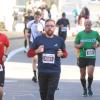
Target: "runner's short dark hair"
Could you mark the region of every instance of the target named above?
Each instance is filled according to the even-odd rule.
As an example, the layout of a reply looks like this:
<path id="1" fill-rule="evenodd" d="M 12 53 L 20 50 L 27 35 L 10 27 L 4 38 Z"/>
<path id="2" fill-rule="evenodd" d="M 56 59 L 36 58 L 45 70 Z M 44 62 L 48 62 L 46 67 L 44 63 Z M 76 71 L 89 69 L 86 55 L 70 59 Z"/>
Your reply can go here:
<path id="1" fill-rule="evenodd" d="M 56 22 L 52 19 L 48 19 L 44 22 L 46 23 L 50 21 L 54 22 L 54 23 Z"/>
<path id="2" fill-rule="evenodd" d="M 62 16 L 66 16 L 65 11 L 64 13 L 63 11 Z"/>
<path id="3" fill-rule="evenodd" d="M 41 12 L 39 11 L 37 11 L 33 14 L 36 15 L 40 15 L 41 17 Z"/>

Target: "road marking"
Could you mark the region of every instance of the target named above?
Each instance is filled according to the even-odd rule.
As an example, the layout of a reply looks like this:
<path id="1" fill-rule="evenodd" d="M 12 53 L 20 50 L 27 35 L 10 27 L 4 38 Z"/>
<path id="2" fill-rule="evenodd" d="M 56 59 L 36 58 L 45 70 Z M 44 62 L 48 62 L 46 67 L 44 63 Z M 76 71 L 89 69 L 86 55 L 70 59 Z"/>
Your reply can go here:
<path id="1" fill-rule="evenodd" d="M 8 56 L 6 61 L 8 62 L 13 56 L 22 51 L 24 51 L 24 47 L 23 47 L 16 49 L 10 52 Z"/>
<path id="2" fill-rule="evenodd" d="M 33 74 L 32 70 L 31 63 L 27 63 L 13 62 L 7 62 L 5 63 L 6 65 L 6 78 L 22 79 L 31 79 L 31 78 Z M 75 79 L 80 79 L 80 72 L 78 67 L 74 65 L 61 65 L 61 75 L 60 79 L 65 79 L 66 81 L 66 79 L 70 80 Z M 99 74 L 100 72 L 100 67 L 98 66 L 95 67 L 94 76 L 94 80 L 100 80 Z"/>
<path id="3" fill-rule="evenodd" d="M 9 61 L 13 56 L 22 51 L 24 51 L 24 47 L 22 47 L 17 49 L 16 49 L 10 52 L 6 62 L 5 61 L 5 65 L 7 62 L 7 66 L 8 66 L 10 67 L 6 67 L 7 71 L 6 74 L 7 72 L 7 76 L 17 78 L 31 78 L 32 74 L 33 76 L 31 65 L 31 63 L 22 63 L 16 62 L 18 63 L 14 62 L 9 62 Z M 75 65 L 70 66 L 72 65 L 61 65 L 61 71 L 62 69 L 61 74 L 61 79 L 79 79 L 80 73 L 79 72 L 79 68 Z M 96 66 L 95 68 L 94 75 L 94 79 L 96 80 L 100 80 L 99 74 L 100 72 L 100 66 Z M 19 70 L 14 70 L 17 69 Z M 25 74 L 28 73 L 27 75 Z M 24 68 L 24 72 L 23 70 Z M 20 76 L 21 75 L 23 76 Z"/>
<path id="4" fill-rule="evenodd" d="M 5 82 L 8 83 L 15 83 L 19 81 L 17 80 L 16 80 L 12 79 L 14 80 L 10 79 L 11 80 L 6 79 Z"/>

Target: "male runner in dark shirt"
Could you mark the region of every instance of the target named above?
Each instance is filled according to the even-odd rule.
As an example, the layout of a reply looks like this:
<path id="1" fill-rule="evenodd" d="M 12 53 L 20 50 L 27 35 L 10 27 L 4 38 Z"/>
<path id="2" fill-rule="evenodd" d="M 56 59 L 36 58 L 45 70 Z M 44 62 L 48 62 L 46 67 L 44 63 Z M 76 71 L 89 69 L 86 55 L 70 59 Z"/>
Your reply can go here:
<path id="1" fill-rule="evenodd" d="M 32 57 L 36 55 L 37 53 L 38 57 L 38 76 L 40 91 L 41 100 L 54 100 L 54 97 L 55 91 L 57 88 L 60 76 L 61 69 L 60 65 L 61 66 L 60 58 L 62 57 L 63 58 L 67 57 L 67 52 L 65 48 L 65 44 L 63 39 L 60 37 L 56 36 L 53 34 L 55 30 L 56 24 L 55 26 L 55 21 L 50 19 L 46 21 L 45 26 L 45 34 L 40 36 L 35 39 L 33 44 L 32 44 L 30 49 L 29 49 L 28 53 L 27 53 L 29 57 Z"/>
<path id="2" fill-rule="evenodd" d="M 70 31 L 70 25 L 69 21 L 66 17 L 66 14 L 64 13 L 62 13 L 62 18 L 60 20 L 59 18 L 56 24 L 57 25 L 59 29 L 58 34 L 58 36 L 62 37 L 65 41 L 66 40 L 67 34 L 67 29 L 68 27 Z"/>

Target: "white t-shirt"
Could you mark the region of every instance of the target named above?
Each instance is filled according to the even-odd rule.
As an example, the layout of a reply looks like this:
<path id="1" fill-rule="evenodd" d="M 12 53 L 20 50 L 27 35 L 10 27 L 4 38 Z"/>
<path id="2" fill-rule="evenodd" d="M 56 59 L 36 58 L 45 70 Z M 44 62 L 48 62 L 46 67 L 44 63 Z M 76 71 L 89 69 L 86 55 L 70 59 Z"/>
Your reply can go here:
<path id="1" fill-rule="evenodd" d="M 31 31 L 30 41 L 33 42 L 33 41 L 37 36 L 41 35 L 41 33 L 43 30 L 45 25 L 45 21 L 41 20 L 39 21 L 41 22 L 35 23 L 35 20 L 31 20 L 33 21 L 29 21 L 27 24 L 27 28 L 32 30 Z"/>

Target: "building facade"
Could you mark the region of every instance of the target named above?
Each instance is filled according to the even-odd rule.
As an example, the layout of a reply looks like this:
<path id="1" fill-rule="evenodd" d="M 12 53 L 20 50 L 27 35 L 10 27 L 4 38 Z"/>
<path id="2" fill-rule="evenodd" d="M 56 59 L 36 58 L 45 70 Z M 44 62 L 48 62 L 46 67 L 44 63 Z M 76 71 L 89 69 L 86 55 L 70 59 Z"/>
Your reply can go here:
<path id="1" fill-rule="evenodd" d="M 32 3 L 33 8 L 34 6 L 39 5 L 37 6 L 41 5 L 42 2 L 44 2 L 48 5 L 49 9 L 53 3 L 54 4 L 57 6 L 58 13 L 59 11 L 59 16 L 60 16 L 62 12 L 66 12 L 69 17 L 71 18 L 70 16 L 72 12 L 73 9 L 76 8 L 79 10 L 84 6 L 87 6 L 89 8 L 91 16 L 91 19 L 96 20 L 98 15 L 99 17 L 100 15 L 100 11 L 99 13 L 100 5 L 100 0 L 1 0 L 0 3 L 1 1 L 0 6 L 0 21 L 3 21 L 5 23 L 7 30 L 11 30 L 10 31 L 12 30 L 12 25 L 13 19 L 12 15 L 14 8 L 18 8 L 18 9 L 20 13 L 23 12 L 23 8 L 26 8 L 27 6 L 27 2 L 31 1 Z"/>

